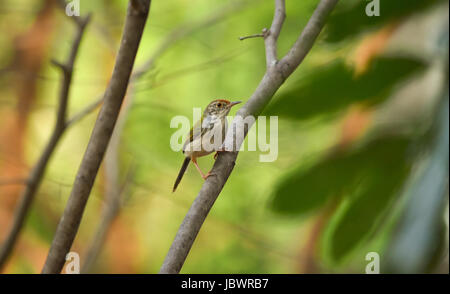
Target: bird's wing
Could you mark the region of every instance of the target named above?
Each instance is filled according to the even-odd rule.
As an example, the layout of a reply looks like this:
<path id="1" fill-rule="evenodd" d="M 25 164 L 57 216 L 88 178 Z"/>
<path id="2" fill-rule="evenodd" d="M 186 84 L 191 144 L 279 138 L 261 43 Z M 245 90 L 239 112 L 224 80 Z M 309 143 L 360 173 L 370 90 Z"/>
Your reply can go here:
<path id="1" fill-rule="evenodd" d="M 212 129 L 214 125 L 211 122 L 210 116 L 205 118 L 203 116 L 191 129 L 189 134 L 184 144 L 183 149 L 185 149 L 186 145 L 187 145 L 196 139 L 204 135 L 207 131 Z"/>

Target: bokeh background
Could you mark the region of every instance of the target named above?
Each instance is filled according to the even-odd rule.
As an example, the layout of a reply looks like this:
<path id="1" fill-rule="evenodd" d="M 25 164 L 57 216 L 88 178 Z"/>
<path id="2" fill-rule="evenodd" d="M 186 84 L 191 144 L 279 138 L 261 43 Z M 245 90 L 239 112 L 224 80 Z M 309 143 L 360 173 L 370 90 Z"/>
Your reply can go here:
<path id="1" fill-rule="evenodd" d="M 380 257 L 380 270 L 384 273 L 448 273 L 448 146 L 449 124 L 448 86 L 448 0 L 380 0 L 380 16 L 368 17 L 364 11 L 368 1 L 346 0 L 339 3 L 310 54 L 277 93 L 263 114 L 279 116 L 278 158 L 274 163 L 259 162 L 260 152 L 241 152 L 234 170 L 199 234 L 181 273 L 365 273 L 368 252 L 377 252 Z M 151 62 L 144 75 L 131 83 L 114 136 L 91 195 L 72 251 L 80 254 L 82 271 L 90 273 L 157 273 L 182 220 L 203 182 L 191 165 L 175 194 L 170 192 L 184 156 L 171 150 L 169 140 L 175 130 L 170 128 L 170 120 L 177 115 L 192 117 L 192 107 L 204 107 L 215 98 L 248 100 L 265 71 L 264 44 L 260 38 L 239 41 L 239 37 L 258 33 L 271 24 L 274 1 L 169 0 L 153 2 L 135 68 Z M 76 28 L 55 0 L 0 0 L 0 245 L 6 236 L 28 174 L 46 145 L 54 125 L 61 74 L 50 61 L 67 59 Z M 97 109 L 67 130 L 51 159 L 13 254 L 3 269 L 4 273 L 40 273 L 96 118 Z M 86 31 L 76 63 L 70 96 L 69 117 L 100 98 L 110 77 L 118 48 L 128 0 L 80 0 L 81 15 L 92 12 L 93 19 Z M 287 17 L 278 42 L 280 57 L 287 52 L 298 36 L 319 1 L 286 1 Z M 198 159 L 205 172 L 213 165 L 213 157 Z"/>

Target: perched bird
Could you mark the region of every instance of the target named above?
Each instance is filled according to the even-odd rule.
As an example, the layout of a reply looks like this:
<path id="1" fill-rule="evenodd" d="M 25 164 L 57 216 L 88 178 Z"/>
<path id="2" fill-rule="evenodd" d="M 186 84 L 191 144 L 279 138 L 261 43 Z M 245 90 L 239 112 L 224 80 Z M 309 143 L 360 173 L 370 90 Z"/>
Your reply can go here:
<path id="1" fill-rule="evenodd" d="M 192 161 L 204 180 L 211 174 L 209 172 L 205 175 L 198 166 L 196 158 L 205 156 L 215 151 L 218 151 L 222 145 L 226 134 L 227 124 L 226 117 L 232 106 L 239 104 L 241 101 L 232 102 L 222 99 L 212 101 L 206 108 L 200 120 L 194 126 L 191 130 L 183 146 L 183 152 L 186 157 L 173 187 L 173 191 L 174 193 L 183 176 L 188 166 L 190 161 Z M 215 134 L 221 134 L 220 142 L 215 141 Z M 204 148 L 208 146 L 213 148 Z"/>

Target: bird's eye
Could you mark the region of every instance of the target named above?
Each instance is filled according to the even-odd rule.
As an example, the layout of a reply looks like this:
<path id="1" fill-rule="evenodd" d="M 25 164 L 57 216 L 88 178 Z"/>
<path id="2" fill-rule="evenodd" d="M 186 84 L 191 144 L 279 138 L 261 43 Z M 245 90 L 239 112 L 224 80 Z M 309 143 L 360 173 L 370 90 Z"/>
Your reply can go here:
<path id="1" fill-rule="evenodd" d="M 217 105 L 219 108 L 223 106 L 221 105 L 223 104 L 219 103 Z"/>

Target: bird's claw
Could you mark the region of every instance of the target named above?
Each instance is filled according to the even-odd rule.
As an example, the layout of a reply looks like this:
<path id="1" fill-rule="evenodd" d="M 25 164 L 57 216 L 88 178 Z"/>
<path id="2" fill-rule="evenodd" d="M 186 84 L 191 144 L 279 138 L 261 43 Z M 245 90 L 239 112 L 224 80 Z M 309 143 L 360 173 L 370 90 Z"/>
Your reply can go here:
<path id="1" fill-rule="evenodd" d="M 208 172 L 207 174 L 202 176 L 205 181 L 208 177 L 212 176 L 216 176 L 216 174 L 212 172 Z"/>
<path id="2" fill-rule="evenodd" d="M 224 149 L 221 149 L 217 150 L 214 156 L 214 160 L 216 160 L 219 154 L 219 152 L 226 152 L 226 150 Z"/>

